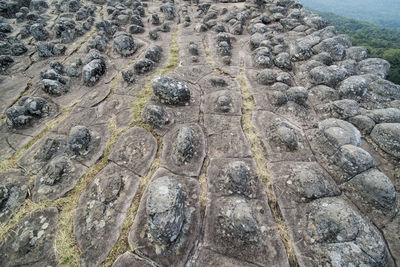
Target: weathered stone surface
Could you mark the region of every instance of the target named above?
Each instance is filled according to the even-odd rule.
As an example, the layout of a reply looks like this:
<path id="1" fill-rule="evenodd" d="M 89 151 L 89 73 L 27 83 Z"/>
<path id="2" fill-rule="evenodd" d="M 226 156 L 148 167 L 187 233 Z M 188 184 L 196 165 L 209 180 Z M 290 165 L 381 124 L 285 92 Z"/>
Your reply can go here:
<path id="1" fill-rule="evenodd" d="M 88 186 L 79 198 L 78 208 L 74 217 L 74 233 L 77 239 L 78 245 L 82 252 L 81 257 L 81 262 L 83 266 L 97 266 L 106 258 L 109 252 L 117 241 L 120 235 L 122 229 L 122 225 L 128 209 L 139 186 L 139 177 L 127 170 L 110 162 L 95 178 Z"/>
<path id="2" fill-rule="evenodd" d="M 32 200 L 36 202 L 47 200 L 54 200 L 65 195 L 69 191 L 74 188 L 78 180 L 87 168 L 76 162 L 74 162 L 64 155 L 58 155 L 49 160 L 47 164 L 43 168 L 37 175 L 35 179 L 34 186 L 32 190 Z"/>
<path id="3" fill-rule="evenodd" d="M 88 155 L 91 151 L 95 149 L 95 147 L 99 145 L 101 138 L 96 132 L 89 130 L 86 126 L 78 125 L 71 128 L 69 133 L 68 140 L 68 145 L 73 154 L 79 157 Z"/>
<path id="4" fill-rule="evenodd" d="M 360 174 L 356 176 L 347 183 L 344 190 L 348 192 L 353 197 L 358 201 L 366 203 L 371 207 L 378 209 L 386 210 L 390 210 L 394 206 L 396 198 L 396 194 L 395 189 L 392 183 L 388 177 L 377 169 L 373 168 Z"/>
<path id="5" fill-rule="evenodd" d="M 253 113 L 253 122 L 257 132 L 260 136 L 267 153 L 271 156 L 271 161 L 288 160 L 297 160 L 302 159 L 307 161 L 313 157 L 304 135 L 301 131 L 299 127 L 287 121 L 268 111 L 258 111 Z"/>
<path id="6" fill-rule="evenodd" d="M 133 254 L 129 252 L 125 252 L 125 253 L 118 257 L 116 261 L 113 263 L 112 267 L 124 267 L 128 266 L 135 267 L 151 267 L 155 266 L 145 260 L 141 259 L 140 259 Z"/>
<path id="7" fill-rule="evenodd" d="M 232 92 L 228 90 L 221 90 L 216 92 L 208 94 L 203 98 L 204 112 L 207 113 L 228 114 L 241 115 L 241 108 L 242 100 L 241 95 L 235 92 Z"/>
<path id="8" fill-rule="evenodd" d="M 250 156 L 251 152 L 249 144 L 240 126 L 240 116 L 229 116 L 217 115 L 205 114 L 204 117 L 205 129 L 207 133 L 208 137 L 208 152 L 211 157 L 225 157 L 242 158 Z"/>
<path id="9" fill-rule="evenodd" d="M 239 159 L 212 159 L 207 170 L 208 184 L 208 190 L 210 193 L 210 198 L 215 199 L 216 197 L 234 195 L 241 195 L 250 198 L 256 198 L 261 196 L 261 189 L 256 172 L 257 168 L 254 161 L 250 159 Z"/>
<path id="10" fill-rule="evenodd" d="M 351 76 L 342 82 L 339 87 L 339 91 L 340 95 L 344 98 L 355 99 L 355 100 L 362 99 L 365 95 L 367 93 L 368 87 L 368 80 L 361 76 Z"/>
<path id="11" fill-rule="evenodd" d="M 378 145 L 381 149 L 393 156 L 399 158 L 400 156 L 400 123 L 383 123 L 375 126 L 371 133 L 371 137 Z"/>
<path id="12" fill-rule="evenodd" d="M 366 59 L 368 55 L 368 52 L 366 48 L 364 47 L 351 47 L 346 49 L 346 58 L 348 59 L 352 59 L 358 61 L 360 61 Z"/>
<path id="13" fill-rule="evenodd" d="M 355 176 L 376 166 L 375 165 L 374 161 L 370 154 L 366 151 L 358 147 L 351 145 L 343 145 L 339 150 L 337 154 L 333 156 L 335 164 L 339 167 L 344 174 L 344 181 L 347 181 L 351 179 Z"/>
<path id="14" fill-rule="evenodd" d="M 362 134 L 369 135 L 375 126 L 375 122 L 369 117 L 364 115 L 358 115 L 349 119 L 350 124 L 351 123 L 358 128 L 358 129 Z"/>
<path id="15" fill-rule="evenodd" d="M 378 124 L 381 123 L 400 123 L 400 109 L 394 108 L 389 108 L 385 109 L 379 109 L 373 110 L 366 112 L 366 115 L 371 118 L 374 122 Z"/>
<path id="16" fill-rule="evenodd" d="M 149 231 L 151 235 L 155 240 L 165 244 L 170 244 L 176 241 L 182 229 L 184 218 L 184 202 L 182 189 L 182 185 L 178 183 L 175 179 L 167 176 L 159 177 L 151 183 L 149 187 L 149 195 L 146 202 L 146 206 L 147 222 L 149 227 Z"/>
<path id="17" fill-rule="evenodd" d="M 206 212 L 207 219 L 205 229 L 205 244 L 221 254 L 243 260 L 254 264 L 263 265 L 271 265 L 288 266 L 286 254 L 280 239 L 275 231 L 276 227 L 268 207 L 260 201 L 256 200 L 248 200 L 245 198 L 237 196 L 222 197 L 215 200 L 207 205 Z"/>
<path id="18" fill-rule="evenodd" d="M 144 111 L 143 115 L 142 115 L 145 121 L 150 124 L 154 127 L 161 128 L 166 125 L 172 123 L 173 119 L 163 107 L 154 105 L 148 105 Z"/>
<path id="19" fill-rule="evenodd" d="M 127 168 L 136 174 L 141 176 L 145 175 L 148 171 L 155 157 L 157 150 L 157 141 L 155 137 L 149 132 L 142 128 L 138 127 L 133 127 L 121 135 L 118 140 L 109 156 L 109 160 L 120 166 Z"/>
<path id="20" fill-rule="evenodd" d="M 323 149 L 329 156 L 336 152 L 337 149 L 344 145 L 349 145 L 360 146 L 361 140 L 361 136 L 359 131 L 351 124 L 347 122 L 341 120 L 335 119 L 328 119 L 319 123 L 318 129 L 319 129 L 318 135 L 318 139 L 321 145 L 321 149 Z"/>
<path id="21" fill-rule="evenodd" d="M 317 67 L 311 70 L 310 75 L 311 81 L 313 84 L 320 85 L 326 85 L 332 87 L 334 87 L 346 78 L 347 74 L 347 70 L 341 67 L 335 66 L 337 65 L 331 65 L 333 66 L 326 67 L 320 66 L 322 67 Z"/>
<path id="22" fill-rule="evenodd" d="M 165 266 L 184 266 L 187 260 L 189 253 L 193 247 L 195 241 L 198 237 L 200 226 L 200 189 L 196 180 L 188 177 L 175 175 L 166 170 L 161 168 L 153 176 L 149 187 L 142 198 L 138 212 L 128 237 L 129 244 L 133 247 L 137 248 L 138 252 L 150 258 L 158 264 Z M 168 223 L 163 219 L 179 214 L 179 223 L 182 218 L 182 225 L 173 231 L 168 231 L 169 227 L 164 229 L 157 227 L 154 232 L 150 223 L 158 225 L 162 222 Z M 176 190 L 174 195 L 172 187 L 168 187 L 167 184 L 163 185 L 163 181 L 170 181 L 170 179 L 176 180 L 173 183 Z M 148 216 L 157 210 L 158 215 L 153 217 Z M 177 226 L 177 221 L 167 224 Z M 179 208 L 177 207 L 173 209 L 174 203 L 179 204 Z M 157 239 L 158 234 L 164 238 Z M 163 203 L 156 200 L 164 199 Z M 168 235 L 169 243 L 165 238 Z M 179 213 L 174 212 L 179 210 Z"/>
<path id="23" fill-rule="evenodd" d="M 191 267 L 213 266 L 228 267 L 234 266 L 241 267 L 253 267 L 258 266 L 250 263 L 244 262 L 239 259 L 231 258 L 207 248 L 202 247 L 197 250 L 197 251 L 195 255 L 189 261 L 186 266 Z"/>
<path id="24" fill-rule="evenodd" d="M 10 170 L 0 174 L 0 223 L 4 223 L 15 213 L 16 213 L 25 200 L 28 194 L 29 184 L 29 180 L 23 174 L 20 170 L 14 169 Z"/>
<path id="25" fill-rule="evenodd" d="M 82 77 L 85 84 L 89 86 L 93 86 L 95 84 L 99 81 L 100 77 L 104 75 L 106 71 L 106 65 L 103 59 L 94 59 L 83 66 L 82 71 Z"/>
<path id="26" fill-rule="evenodd" d="M 373 74 L 377 75 L 382 78 L 385 78 L 390 68 L 390 64 L 386 60 L 377 58 L 369 58 L 359 62 L 360 70 L 362 74 Z"/>
<path id="27" fill-rule="evenodd" d="M 387 252 L 385 243 L 383 239 L 380 235 L 372 226 L 367 224 L 355 211 L 342 200 L 333 198 L 328 198 L 315 201 L 309 206 L 310 212 L 308 216 L 309 225 L 307 230 L 310 237 L 314 240 L 316 249 L 316 258 L 322 259 L 326 257 L 324 262 L 332 264 L 374 265 L 377 264 L 383 266 L 387 265 Z"/>
<path id="28" fill-rule="evenodd" d="M 44 98 L 36 97 L 24 97 L 18 101 L 17 105 L 11 107 L 6 110 L 7 119 L 7 123 L 10 127 L 21 128 L 26 127 L 32 125 L 33 121 L 49 115 L 50 107 L 48 102 Z"/>
<path id="29" fill-rule="evenodd" d="M 385 60 L 367 58 L 367 48 L 352 47 L 349 36 L 341 35 L 322 18 L 291 0 L 225 0 L 201 3 L 182 1 L 95 0 L 89 1 L 5 0 L 0 3 L 0 107 L 3 119 L 0 128 L 0 170 L 5 173 L 0 175 L 0 211 L 13 207 L 0 232 L 4 238 L 23 212 L 19 209 L 56 204 L 62 215 L 61 234 L 72 229 L 64 229 L 69 216 L 74 216 L 78 253 L 65 255 L 62 235 L 57 236 L 60 264 L 91 266 L 105 265 L 126 266 L 287 266 L 394 266 L 400 241 L 398 232 L 400 173 L 396 154 L 398 137 L 394 125 L 386 129 L 383 124 L 400 124 L 400 86 L 384 79 L 390 68 Z M 160 177 L 169 177 L 181 185 L 181 190 L 170 203 L 162 187 L 150 189 Z M 16 264 L 6 261 L 5 266 L 57 266 L 57 264 L 30 261 Z M 64 212 L 70 208 L 66 197 L 78 198 L 78 193 L 82 198 L 71 215 Z M 24 175 L 7 171 L 16 162 Z M 128 252 L 124 241 L 127 227 L 131 227 Z M 361 224 L 347 209 L 360 212 Z M 264 186 L 274 195 L 274 199 L 268 199 Z M 129 220 L 124 219 L 126 208 L 130 207 Z M 24 188 L 18 196 L 13 194 L 15 188 Z M 288 236 L 280 236 L 278 230 L 287 230 Z M 48 111 L 42 104 L 37 98 L 47 101 Z M 6 186 L 2 182 L 2 175 L 8 175 Z M 167 206 L 167 215 L 159 209 Z M 382 248 L 382 239 L 390 249 Z M 154 175 L 156 167 L 162 168 Z"/>
<path id="30" fill-rule="evenodd" d="M 186 124 L 184 125 L 177 125 L 164 137 L 164 141 L 161 161 L 161 165 L 175 173 L 190 176 L 198 176 L 205 156 L 205 141 L 203 131 L 197 124 Z"/>
<path id="31" fill-rule="evenodd" d="M 332 102 L 329 106 L 330 112 L 333 117 L 341 119 L 346 120 L 352 117 L 356 116 L 360 114 L 360 108 L 358 104 L 355 100 L 343 99 L 345 100 L 339 100 Z"/>
<path id="32" fill-rule="evenodd" d="M 152 80 L 152 84 L 154 93 L 159 99 L 163 103 L 174 105 L 181 105 L 186 103 L 190 100 L 191 94 L 189 87 L 184 83 L 175 79 L 165 76 L 157 76 Z"/>
<path id="33" fill-rule="evenodd" d="M 21 219 L 21 221 L 13 228 L 0 245 L 0 264 L 3 266 L 22 266 L 26 265 L 35 266 L 58 266 L 56 252 L 54 247 L 58 216 L 58 210 L 54 207 L 50 207 L 45 209 L 36 211 Z"/>

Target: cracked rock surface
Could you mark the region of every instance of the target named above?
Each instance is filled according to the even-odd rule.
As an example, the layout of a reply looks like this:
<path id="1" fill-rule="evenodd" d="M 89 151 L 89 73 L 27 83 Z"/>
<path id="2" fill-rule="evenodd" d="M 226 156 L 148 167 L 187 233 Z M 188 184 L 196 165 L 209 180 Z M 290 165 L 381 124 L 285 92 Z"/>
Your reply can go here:
<path id="1" fill-rule="evenodd" d="M 231 266 L 365 266 L 394 267 L 400 265 L 400 86 L 385 79 L 391 66 L 385 59 L 369 58 L 367 48 L 353 46 L 348 35 L 339 34 L 328 22 L 293 0 L 224 0 L 218 1 L 144 0 L 0 0 L 0 212 L 0 266 L 151 266 L 156 267 Z"/>

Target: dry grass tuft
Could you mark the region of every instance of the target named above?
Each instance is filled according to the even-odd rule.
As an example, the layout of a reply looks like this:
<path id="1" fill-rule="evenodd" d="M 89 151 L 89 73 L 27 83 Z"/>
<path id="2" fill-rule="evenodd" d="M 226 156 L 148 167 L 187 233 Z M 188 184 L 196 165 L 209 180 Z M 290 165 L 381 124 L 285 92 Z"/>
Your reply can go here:
<path id="1" fill-rule="evenodd" d="M 247 85 L 247 81 L 242 68 L 238 79 L 243 99 L 242 110 L 242 128 L 250 144 L 253 155 L 256 162 L 258 175 L 265 187 L 268 197 L 268 202 L 278 227 L 278 230 L 285 247 L 289 260 L 289 264 L 293 267 L 298 266 L 297 260 L 292 242 L 289 237 L 288 231 L 281 213 L 274 191 L 272 182 L 269 174 L 267 168 L 266 154 L 261 141 L 255 130 L 255 128 L 252 122 L 252 116 L 253 112 L 256 108 L 253 96 L 249 90 Z"/>

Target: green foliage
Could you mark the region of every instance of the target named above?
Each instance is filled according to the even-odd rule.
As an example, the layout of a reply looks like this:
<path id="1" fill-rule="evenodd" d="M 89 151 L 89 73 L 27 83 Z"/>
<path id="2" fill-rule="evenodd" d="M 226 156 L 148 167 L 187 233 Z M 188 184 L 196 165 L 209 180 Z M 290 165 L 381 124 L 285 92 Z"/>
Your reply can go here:
<path id="1" fill-rule="evenodd" d="M 361 21 L 366 21 L 393 29 L 400 30 L 400 0 L 299 0 L 305 7 L 326 12 L 331 12 L 343 16 Z"/>
<path id="2" fill-rule="evenodd" d="M 387 79 L 397 84 L 400 84 L 400 31 L 390 29 L 370 23 L 358 21 L 353 19 L 349 19 L 335 14 L 326 12 L 314 11 L 330 22 L 337 30 L 340 33 L 348 34 L 352 40 L 354 46 L 363 46 L 367 48 L 369 53 L 369 57 L 373 58 L 377 57 L 382 58 L 390 62 L 391 68 Z"/>

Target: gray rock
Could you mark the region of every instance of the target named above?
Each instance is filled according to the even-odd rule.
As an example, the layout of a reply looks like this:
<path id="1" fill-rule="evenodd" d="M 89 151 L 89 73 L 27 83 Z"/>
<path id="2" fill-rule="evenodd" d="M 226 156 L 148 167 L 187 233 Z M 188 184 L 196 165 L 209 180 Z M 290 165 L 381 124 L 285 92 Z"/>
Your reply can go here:
<path id="1" fill-rule="evenodd" d="M 179 165 L 187 163 L 192 159 L 195 153 L 195 141 L 194 132 L 192 128 L 187 126 L 184 126 L 179 129 L 177 137 L 176 142 L 172 156 L 176 164 Z"/>
<path id="2" fill-rule="evenodd" d="M 135 267 L 151 267 L 155 266 L 145 260 L 139 258 L 132 253 L 128 251 L 127 251 L 116 259 L 117 260 L 113 263 L 112 267 L 124 267 L 128 266 Z"/>
<path id="3" fill-rule="evenodd" d="M 375 126 L 375 122 L 369 117 L 364 115 L 358 115 L 350 118 L 349 117 L 349 122 L 351 123 L 359 129 L 361 133 L 368 136 Z"/>
<path id="4" fill-rule="evenodd" d="M 351 188 L 351 194 L 356 196 L 360 200 L 379 209 L 383 209 L 390 210 L 394 207 L 396 198 L 396 192 L 394 187 L 392 183 L 388 177 L 377 169 L 371 169 L 356 176 L 347 183 L 346 186 Z"/>
<path id="5" fill-rule="evenodd" d="M 49 33 L 43 25 L 38 23 L 34 23 L 36 24 L 31 25 L 30 30 L 30 32 L 37 42 L 38 41 L 44 41 L 48 39 L 49 37 Z"/>
<path id="6" fill-rule="evenodd" d="M 310 90 L 319 100 L 324 101 L 334 101 L 339 99 L 339 95 L 337 91 L 327 86 L 323 85 L 319 85 L 314 87 Z"/>
<path id="7" fill-rule="evenodd" d="M 400 99 L 400 85 L 397 85 L 389 81 L 382 79 L 378 79 L 374 81 L 372 81 L 369 85 L 369 90 L 375 94 L 384 98 L 388 100 L 391 99 Z"/>
<path id="8" fill-rule="evenodd" d="M 331 155 L 342 146 L 350 144 L 359 147 L 361 143 L 361 135 L 359 131 L 351 124 L 345 121 L 340 120 L 336 119 L 328 119 L 319 123 L 318 127 L 319 129 L 318 134 L 318 138 L 324 151 Z"/>
<path id="9" fill-rule="evenodd" d="M 329 66 L 333 64 L 333 60 L 329 53 L 325 52 L 322 52 L 318 54 L 313 56 L 311 59 L 317 61 L 318 61 L 324 64 L 325 65 Z"/>
<path id="10" fill-rule="evenodd" d="M 17 225 L 12 229 L 9 232 L 5 239 L 0 245 L 0 266 L 25 266 L 29 265 L 34 266 L 59 266 L 54 246 L 56 237 L 56 232 L 58 216 L 58 210 L 54 207 L 49 207 L 47 208 L 33 212 L 21 219 Z"/>
<path id="11" fill-rule="evenodd" d="M 78 125 L 71 128 L 69 133 L 68 142 L 69 147 L 74 154 L 83 156 L 88 154 L 93 148 L 93 145 L 95 137 L 92 132 L 90 132 L 88 128 L 84 126 Z"/>
<path id="12" fill-rule="evenodd" d="M 386 109 L 378 109 L 369 111 L 364 115 L 366 115 L 372 119 L 376 124 L 383 123 L 400 123 L 400 109 L 394 108 L 388 108 Z"/>
<path id="13" fill-rule="evenodd" d="M 159 242 L 169 244 L 175 242 L 178 238 L 182 228 L 184 220 L 184 197 L 182 187 L 174 178 L 163 176 L 153 181 L 149 187 L 149 195 L 146 201 L 146 207 L 147 221 L 151 235 Z"/>
<path id="14" fill-rule="evenodd" d="M 161 75 L 156 77 L 152 79 L 152 85 L 154 93 L 160 100 L 163 103 L 174 105 L 181 105 L 189 102 L 191 95 L 189 87 L 184 83 L 172 78 L 165 76 Z"/>
<path id="15" fill-rule="evenodd" d="M 158 30 L 154 29 L 156 30 L 153 30 L 149 31 L 149 38 L 152 40 L 158 40 L 159 38 Z"/>
<path id="16" fill-rule="evenodd" d="M 338 152 L 334 157 L 335 164 L 340 168 L 344 175 L 345 182 L 351 179 L 355 176 L 376 166 L 371 155 L 366 151 L 358 147 L 351 145 L 345 145 L 340 148 Z"/>
<path id="17" fill-rule="evenodd" d="M 28 194 L 28 190 L 29 182 L 27 178 L 23 174 L 20 170 L 14 169 L 9 170 L 0 174 L 0 223 L 5 223 L 13 214 L 17 212 L 25 200 Z"/>
<path id="18" fill-rule="evenodd" d="M 303 87 L 290 87 L 286 92 L 287 97 L 289 101 L 292 101 L 300 105 L 306 105 L 306 102 L 308 98 L 308 91 Z"/>
<path id="19" fill-rule="evenodd" d="M 346 50 L 346 59 L 351 59 L 356 61 L 360 61 L 366 59 L 368 56 L 368 52 L 366 48 L 361 46 L 357 47 L 351 47 L 347 49 Z"/>
<path id="20" fill-rule="evenodd" d="M 199 55 L 198 46 L 197 44 L 191 41 L 189 44 L 188 49 L 190 54 L 195 55 L 193 56 L 197 56 Z"/>
<path id="21" fill-rule="evenodd" d="M 263 34 L 258 33 L 254 33 L 256 34 L 251 35 L 250 40 L 250 48 L 253 50 L 259 47 L 260 45 L 266 38 Z"/>
<path id="22" fill-rule="evenodd" d="M 292 42 L 289 46 L 289 53 L 293 61 L 301 61 L 309 59 L 312 55 L 311 45 L 307 42 L 304 40 L 297 40 L 296 42 Z"/>
<path id="23" fill-rule="evenodd" d="M 281 106 L 286 104 L 288 100 L 286 93 L 281 91 L 274 91 L 269 94 L 269 99 L 273 105 L 277 106 Z"/>
<path id="24" fill-rule="evenodd" d="M 82 77 L 85 85 L 90 86 L 92 86 L 96 84 L 105 73 L 106 71 L 106 65 L 104 59 L 100 58 L 101 59 L 94 59 L 82 67 Z"/>
<path id="25" fill-rule="evenodd" d="M 159 106 L 153 105 L 148 105 L 145 110 L 143 114 L 143 117 L 145 121 L 154 127 L 160 128 L 170 123 L 171 121 L 169 115 L 165 110 L 165 109 Z"/>
<path id="26" fill-rule="evenodd" d="M 151 71 L 154 68 L 155 62 L 152 61 L 152 60 L 145 58 L 146 59 L 142 59 L 135 62 L 133 67 L 136 74 L 144 74 Z"/>
<path id="27" fill-rule="evenodd" d="M 232 197 L 227 199 L 225 205 L 221 206 L 219 213 L 220 218 L 218 221 L 222 229 L 221 234 L 222 238 L 227 240 L 231 240 L 236 243 L 241 244 L 257 244 L 263 236 L 260 229 L 261 227 L 255 215 L 253 208 L 244 198 L 240 197 Z"/>
<path id="28" fill-rule="evenodd" d="M 288 53 L 284 52 L 279 54 L 275 57 L 274 62 L 276 66 L 282 69 L 288 70 L 292 70 L 292 65 L 291 61 L 290 56 Z"/>
<path id="29" fill-rule="evenodd" d="M 41 13 L 45 12 L 48 8 L 49 7 L 47 1 L 43 0 L 31 0 L 30 3 L 29 7 L 31 11 L 36 11 L 40 13 Z"/>
<path id="30" fill-rule="evenodd" d="M 276 131 L 276 133 L 279 138 L 284 145 L 291 151 L 297 150 L 299 146 L 299 139 L 297 131 L 287 123 L 281 123 L 277 126 Z"/>
<path id="31" fill-rule="evenodd" d="M 128 34 L 124 32 L 119 32 L 115 33 L 113 42 L 114 48 L 116 52 L 123 56 L 129 56 L 135 53 L 138 48 L 132 37 Z"/>
<path id="32" fill-rule="evenodd" d="M 328 67 L 322 66 L 314 68 L 310 71 L 310 74 L 311 82 L 317 85 L 323 84 L 332 87 L 334 87 L 346 78 L 348 74 L 346 69 L 333 65 Z"/>
<path id="33" fill-rule="evenodd" d="M 315 201 L 309 206 L 310 212 L 308 215 L 308 227 L 307 231 L 316 244 L 324 255 L 322 264 L 342 266 L 387 266 L 387 249 L 384 241 L 380 234 L 359 215 L 343 200 L 335 198 L 324 198 Z"/>
<path id="34" fill-rule="evenodd" d="M 363 98 L 366 94 L 367 93 L 369 84 L 367 80 L 362 76 L 351 76 L 343 81 L 340 85 L 339 87 L 339 91 L 340 95 L 344 98 L 354 99 L 356 100 L 363 99 Z"/>
<path id="35" fill-rule="evenodd" d="M 227 91 L 218 97 L 216 102 L 218 110 L 225 113 L 230 111 L 232 108 L 232 98 L 229 92 Z"/>
<path id="36" fill-rule="evenodd" d="M 175 17 L 175 10 L 174 6 L 173 6 L 169 4 L 165 4 L 165 5 L 160 6 L 160 11 L 163 12 L 165 19 L 169 20 L 173 20 Z"/>
<path id="37" fill-rule="evenodd" d="M 61 42 L 64 43 L 70 43 L 79 35 L 78 30 L 78 26 L 75 21 L 71 18 L 65 17 L 60 17 L 56 22 L 54 26 L 54 29 L 56 38 L 60 38 Z"/>
<path id="38" fill-rule="evenodd" d="M 69 84 L 65 84 L 61 82 L 58 80 L 46 79 L 42 79 L 41 82 L 41 86 L 43 90 L 44 91 L 49 94 L 55 96 L 59 96 L 64 94 L 68 92 L 69 90 Z"/>
<path id="39" fill-rule="evenodd" d="M 333 182 L 329 181 L 325 175 L 321 172 L 311 168 L 303 167 L 299 170 L 293 171 L 286 182 L 289 187 L 294 191 L 302 198 L 307 201 L 321 198 L 326 197 L 330 197 L 335 196 L 339 194 Z"/>
<path id="40" fill-rule="evenodd" d="M 134 25 L 130 25 L 128 28 L 129 33 L 133 34 L 137 34 L 144 33 L 145 31 L 144 27 L 138 25 L 132 24 Z"/>
<path id="41" fill-rule="evenodd" d="M 3 72 L 5 72 L 14 62 L 13 58 L 7 55 L 0 55 L 0 73 Z"/>
<path id="42" fill-rule="evenodd" d="M 371 133 L 371 137 L 378 145 L 381 149 L 393 156 L 400 159 L 400 123 L 382 123 L 375 126 Z"/>
<path id="43" fill-rule="evenodd" d="M 66 50 L 66 46 L 62 44 L 56 44 L 48 42 L 46 43 L 40 43 L 36 44 L 36 48 L 39 56 L 42 57 L 49 57 L 63 55 Z"/>
<path id="44" fill-rule="evenodd" d="M 152 14 L 151 21 L 152 24 L 155 25 L 159 25 L 161 24 L 158 14 Z"/>
<path id="45" fill-rule="evenodd" d="M 258 47 L 253 53 L 253 61 L 255 66 L 257 67 L 268 68 L 272 66 L 273 65 L 273 61 L 272 54 L 269 48 L 265 47 Z"/>
<path id="46" fill-rule="evenodd" d="M 346 69 L 349 75 L 349 76 L 353 76 L 358 75 L 360 74 L 360 70 L 358 64 L 355 60 L 347 59 L 349 60 L 343 60 L 345 61 L 338 62 L 338 66 L 342 67 Z"/>
<path id="47" fill-rule="evenodd" d="M 229 43 L 225 41 L 221 41 L 217 43 L 217 53 L 221 56 L 230 56 L 231 54 L 231 47 Z"/>
<path id="48" fill-rule="evenodd" d="M 147 50 L 145 54 L 145 58 L 146 58 L 153 61 L 154 62 L 160 62 L 162 54 L 162 47 L 157 45 L 153 45 L 155 46 L 152 46 Z"/>
<path id="49" fill-rule="evenodd" d="M 137 25 L 143 27 L 144 27 L 144 25 L 141 17 L 136 15 L 137 16 L 133 16 L 130 18 L 130 22 L 135 25 Z"/>
<path id="50" fill-rule="evenodd" d="M 389 71 L 390 67 L 390 63 L 387 61 L 383 59 L 377 58 L 369 58 L 359 62 L 359 65 L 361 74 L 372 74 L 377 75 L 380 77 L 384 79 L 387 75 Z"/>
<path id="51" fill-rule="evenodd" d="M 263 34 L 269 32 L 269 27 L 262 23 L 256 23 L 252 25 L 250 25 L 248 30 L 251 35 L 255 33 L 259 33 Z"/>
<path id="52" fill-rule="evenodd" d="M 267 69 L 266 69 L 257 73 L 256 78 L 257 82 L 262 85 L 270 85 L 275 83 L 276 81 L 276 74 L 273 70 Z"/>
<path id="53" fill-rule="evenodd" d="M 25 107 L 16 105 L 18 106 L 9 107 L 6 111 L 7 121 L 8 126 L 18 128 L 29 126 L 33 118 L 31 115 L 27 114 Z"/>
<path id="54" fill-rule="evenodd" d="M 325 52 L 329 53 L 334 60 L 337 61 L 343 60 L 346 54 L 346 49 L 350 47 L 351 45 L 350 37 L 346 35 L 339 35 L 332 38 L 329 38 L 324 40 L 319 44 L 313 47 L 313 51 L 316 53 Z"/>
<path id="55" fill-rule="evenodd" d="M 332 116 L 341 119 L 346 120 L 352 117 L 356 116 L 360 114 L 360 108 L 356 100 L 343 99 L 345 100 L 338 100 L 331 103 L 329 107 Z"/>
<path id="56" fill-rule="evenodd" d="M 57 139 L 47 138 L 43 144 L 34 156 L 34 159 L 37 160 L 45 162 L 48 161 L 57 155 L 62 154 L 66 151 L 67 145 L 65 141 L 63 140 Z"/>
<path id="57" fill-rule="evenodd" d="M 250 181 L 250 169 L 248 165 L 244 162 L 242 161 L 234 161 L 229 163 L 226 170 L 225 171 L 225 175 L 227 176 L 228 180 L 229 188 L 232 192 L 237 193 L 246 192 L 247 190 L 248 184 Z"/>
<path id="58" fill-rule="evenodd" d="M 33 119 L 39 119 L 48 115 L 49 113 L 49 107 L 48 103 L 45 99 L 38 97 L 23 97 L 16 105 L 7 109 L 6 111 L 7 121 L 6 119 L 7 124 L 11 127 L 19 128 L 29 126 Z"/>

